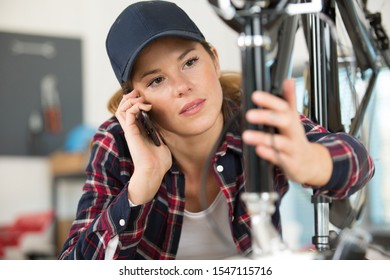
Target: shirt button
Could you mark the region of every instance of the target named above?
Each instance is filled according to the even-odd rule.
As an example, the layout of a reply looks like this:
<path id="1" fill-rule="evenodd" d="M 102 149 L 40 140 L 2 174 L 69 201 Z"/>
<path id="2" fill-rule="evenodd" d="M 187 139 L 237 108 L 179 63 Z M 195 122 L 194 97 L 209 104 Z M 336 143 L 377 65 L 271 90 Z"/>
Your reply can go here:
<path id="1" fill-rule="evenodd" d="M 125 220 L 123 219 L 122 218 L 119 222 L 120 227 L 121 226 L 124 226 L 125 224 Z"/>
<path id="2" fill-rule="evenodd" d="M 220 172 L 221 172 L 225 169 L 224 168 L 222 165 L 218 165 L 217 167 L 217 171 Z"/>

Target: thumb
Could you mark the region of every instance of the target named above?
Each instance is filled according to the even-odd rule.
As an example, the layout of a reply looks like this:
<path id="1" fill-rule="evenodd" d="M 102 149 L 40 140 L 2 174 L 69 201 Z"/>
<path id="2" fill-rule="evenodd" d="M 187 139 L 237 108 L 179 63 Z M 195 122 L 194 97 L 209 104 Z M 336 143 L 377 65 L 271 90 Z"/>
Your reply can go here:
<path id="1" fill-rule="evenodd" d="M 282 86 L 283 96 L 284 98 L 292 109 L 296 109 L 296 88 L 295 79 L 288 79 L 284 81 Z"/>

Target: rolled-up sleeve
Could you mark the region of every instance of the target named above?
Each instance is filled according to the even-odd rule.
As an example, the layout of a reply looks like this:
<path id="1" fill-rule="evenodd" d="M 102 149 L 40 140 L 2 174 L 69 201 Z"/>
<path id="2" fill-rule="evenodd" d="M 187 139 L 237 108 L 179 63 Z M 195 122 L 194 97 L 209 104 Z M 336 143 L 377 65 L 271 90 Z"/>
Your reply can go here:
<path id="1" fill-rule="evenodd" d="M 354 193 L 365 186 L 372 177 L 373 177 L 375 169 L 372 159 L 364 145 L 356 138 L 344 132 L 334 133 L 330 133 L 322 127 L 312 122 L 304 116 L 301 116 L 301 120 L 304 125 L 308 139 L 312 142 L 316 142 L 321 144 L 328 149 L 329 152 L 333 161 L 333 169 L 331 177 L 327 184 L 321 187 L 315 189 L 315 194 L 323 194 L 336 199 L 342 199 Z"/>

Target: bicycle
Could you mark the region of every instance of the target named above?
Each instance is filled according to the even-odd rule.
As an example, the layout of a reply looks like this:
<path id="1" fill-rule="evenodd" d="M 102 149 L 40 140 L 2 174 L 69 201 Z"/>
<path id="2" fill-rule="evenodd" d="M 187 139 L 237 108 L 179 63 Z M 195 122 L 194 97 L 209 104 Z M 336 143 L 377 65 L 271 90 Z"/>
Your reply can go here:
<path id="1" fill-rule="evenodd" d="M 382 65 L 389 67 L 388 39 L 381 24 L 379 13 L 372 14 L 366 9 L 367 1 L 361 6 L 357 5 L 357 1 L 349 0 L 342 1 L 332 0 L 327 1 L 317 0 L 308 1 L 302 0 L 209 0 L 216 13 L 226 24 L 241 34 L 238 43 L 242 51 L 243 81 L 243 111 L 253 108 L 249 93 L 255 90 L 265 90 L 278 96 L 283 80 L 290 76 L 291 68 L 291 59 L 295 34 L 299 27 L 300 21 L 304 32 L 309 52 L 310 74 L 308 78 L 308 100 L 306 111 L 309 117 L 332 132 L 342 131 L 358 136 L 369 103 L 371 99 L 375 83 Z M 371 73 L 367 87 L 351 121 L 350 129 L 343 125 L 340 112 L 341 108 L 339 88 L 339 51 L 343 52 L 343 47 L 337 43 L 336 20 L 336 8 L 340 11 L 342 18 L 341 23 L 345 25 L 353 47 L 356 59 L 356 67 L 362 74 L 369 69 Z M 335 202 L 324 196 L 312 196 L 315 213 L 315 236 L 313 236 L 313 243 L 318 251 L 326 254 L 335 250 L 335 242 L 329 238 L 329 218 L 341 229 L 350 228 L 358 217 L 364 203 L 360 201 L 353 208 L 349 199 Z M 271 209 L 276 199 L 272 189 L 272 170 L 269 164 L 256 156 L 253 148 L 244 146 L 246 166 L 250 167 L 247 171 L 247 193 L 244 199 L 250 209 L 259 209 L 258 204 L 264 205 L 261 209 Z M 272 240 L 282 243 L 276 232 L 269 224 L 272 211 L 266 210 L 266 216 L 258 210 L 250 213 L 254 221 L 261 221 L 254 224 L 254 238 L 258 237 L 259 251 L 267 254 L 273 250 L 267 244 Z M 261 127 L 257 129 L 273 133 L 272 128 Z M 267 241 L 255 235 L 269 236 Z M 344 60 L 344 67 L 349 72 L 348 63 Z M 354 92 L 353 82 L 349 81 Z M 336 205 L 331 209 L 328 205 Z M 274 56 L 269 59 L 272 51 Z M 364 14 L 363 19 L 359 13 Z"/>

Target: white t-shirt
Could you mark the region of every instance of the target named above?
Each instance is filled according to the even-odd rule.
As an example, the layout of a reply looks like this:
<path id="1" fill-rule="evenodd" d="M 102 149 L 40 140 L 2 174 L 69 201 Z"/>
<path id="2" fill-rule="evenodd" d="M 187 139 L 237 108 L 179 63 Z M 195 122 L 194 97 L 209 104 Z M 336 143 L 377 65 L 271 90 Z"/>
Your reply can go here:
<path id="1" fill-rule="evenodd" d="M 185 209 L 183 224 L 179 246 L 176 259 L 225 259 L 237 255 L 237 251 L 235 247 L 231 232 L 228 211 L 228 206 L 222 192 L 220 192 L 208 209 L 200 212 L 190 212 Z"/>
<path id="2" fill-rule="evenodd" d="M 199 212 L 190 212 L 185 209 L 183 223 L 180 241 L 176 259 L 188 260 L 189 259 L 225 259 L 237 255 L 237 253 L 232 236 L 229 219 L 228 210 L 228 206 L 221 191 L 216 198 L 207 210 Z M 108 244 L 105 254 L 105 259 L 112 260 L 119 241 L 118 236 L 115 236 Z M 129 202 L 131 206 L 133 204 Z"/>

